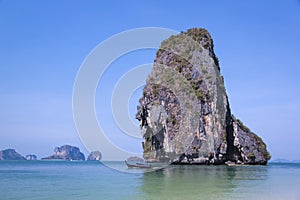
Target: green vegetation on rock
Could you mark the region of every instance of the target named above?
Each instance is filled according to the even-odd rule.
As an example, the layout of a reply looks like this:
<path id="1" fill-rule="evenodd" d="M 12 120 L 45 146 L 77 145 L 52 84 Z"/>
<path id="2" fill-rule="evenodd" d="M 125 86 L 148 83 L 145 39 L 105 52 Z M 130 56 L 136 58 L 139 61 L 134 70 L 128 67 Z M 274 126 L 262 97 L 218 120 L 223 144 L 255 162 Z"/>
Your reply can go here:
<path id="1" fill-rule="evenodd" d="M 160 49 L 157 52 L 152 71 L 147 80 L 140 103 L 136 117 L 140 122 L 144 140 L 143 146 L 145 159 L 151 161 L 168 161 L 172 163 L 221 164 L 229 160 L 241 163 L 252 164 L 266 164 L 271 157 L 266 148 L 266 145 L 260 137 L 250 131 L 250 129 L 232 115 L 229 104 L 224 84 L 224 80 L 220 72 L 219 63 L 218 59 L 214 53 L 214 45 L 211 36 L 206 29 L 198 28 L 193 28 L 174 36 L 172 36 L 162 42 Z"/>

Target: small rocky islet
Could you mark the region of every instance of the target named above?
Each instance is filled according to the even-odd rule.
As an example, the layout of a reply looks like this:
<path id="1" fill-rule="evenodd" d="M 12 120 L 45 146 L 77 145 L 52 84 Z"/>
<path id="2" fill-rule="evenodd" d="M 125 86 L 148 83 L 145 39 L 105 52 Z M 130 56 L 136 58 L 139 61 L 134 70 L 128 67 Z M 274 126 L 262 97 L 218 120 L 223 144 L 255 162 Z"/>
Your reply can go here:
<path id="1" fill-rule="evenodd" d="M 102 159 L 102 155 L 100 151 L 92 151 L 87 158 L 88 161 L 100 161 Z"/>
<path id="2" fill-rule="evenodd" d="M 64 146 L 54 148 L 54 153 L 51 155 L 47 157 L 41 158 L 41 160 L 61 160 L 74 161 L 72 160 L 84 161 L 85 159 L 85 155 L 81 152 L 79 148 L 74 146 L 68 145 L 62 145 Z M 30 154 L 26 155 L 26 157 L 23 156 L 14 149 L 6 149 L 1 151 L 0 152 L 0 160 L 37 160 L 37 156 L 36 155 Z M 89 155 L 87 159 L 87 161 L 93 161 L 91 160 L 100 161 L 102 158 L 102 154 L 98 151 L 92 151 Z"/>
<path id="3" fill-rule="evenodd" d="M 139 101 L 136 117 L 139 121 L 144 140 L 142 144 L 143 146 L 143 156 L 147 162 L 166 162 L 176 164 L 224 164 L 228 162 L 239 164 L 258 164 L 265 165 L 271 157 L 264 142 L 258 135 L 254 133 L 238 119 L 232 115 L 218 59 L 214 52 L 214 47 L 213 40 L 208 31 L 202 28 L 193 28 L 176 35 L 172 36 L 164 41 L 157 52 L 152 71 L 147 80 L 141 97 Z"/>
<path id="4" fill-rule="evenodd" d="M 37 156 L 32 154 L 28 154 L 30 155 L 26 155 L 25 159 L 26 157 L 26 160 L 37 160 Z"/>

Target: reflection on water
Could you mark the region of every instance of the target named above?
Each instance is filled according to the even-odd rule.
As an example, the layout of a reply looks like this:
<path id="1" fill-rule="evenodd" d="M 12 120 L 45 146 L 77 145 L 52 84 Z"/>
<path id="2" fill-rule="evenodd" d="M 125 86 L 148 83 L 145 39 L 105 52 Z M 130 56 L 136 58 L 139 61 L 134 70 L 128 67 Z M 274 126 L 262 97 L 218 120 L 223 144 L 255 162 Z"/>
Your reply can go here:
<path id="1" fill-rule="evenodd" d="M 145 199 L 225 199 L 240 198 L 245 199 L 245 195 L 247 195 L 247 190 L 252 190 L 259 186 L 261 182 L 265 182 L 268 178 L 268 171 L 266 166 L 236 166 L 232 167 L 224 166 L 170 166 L 161 170 L 149 173 L 145 173 L 143 177 L 143 185 L 140 187 Z M 246 191 L 241 191 L 242 189 Z"/>

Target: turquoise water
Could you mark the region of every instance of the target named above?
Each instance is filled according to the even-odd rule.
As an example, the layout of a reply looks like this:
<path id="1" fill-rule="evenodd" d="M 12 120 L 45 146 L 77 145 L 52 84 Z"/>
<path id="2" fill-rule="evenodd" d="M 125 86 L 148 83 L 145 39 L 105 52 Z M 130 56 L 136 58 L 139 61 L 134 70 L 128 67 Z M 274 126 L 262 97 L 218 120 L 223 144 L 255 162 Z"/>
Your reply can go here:
<path id="1" fill-rule="evenodd" d="M 232 167 L 224 166 L 170 166 L 166 168 L 152 172 L 136 173 L 130 173 L 113 170 L 98 162 L 76 162 L 54 161 L 0 161 L 0 199 L 20 199 L 24 200 L 45 199 L 83 199 L 87 200 L 102 199 L 212 199 L 300 199 L 300 164 L 270 164 L 267 166 L 236 166 Z M 110 164 L 130 172 L 122 162 L 112 162 Z M 136 170 L 135 172 L 144 172 L 142 171 Z"/>

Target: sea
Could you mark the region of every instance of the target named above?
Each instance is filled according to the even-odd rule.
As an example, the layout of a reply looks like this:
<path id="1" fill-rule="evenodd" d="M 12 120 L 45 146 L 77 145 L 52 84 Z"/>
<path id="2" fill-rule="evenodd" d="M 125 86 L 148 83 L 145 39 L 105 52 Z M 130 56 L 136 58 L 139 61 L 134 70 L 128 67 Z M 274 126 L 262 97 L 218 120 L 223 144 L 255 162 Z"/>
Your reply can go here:
<path id="1" fill-rule="evenodd" d="M 190 200 L 225 199 L 279 199 L 300 200 L 300 163 L 270 163 L 266 166 L 204 166 L 186 165 L 182 166 L 174 165 L 170 165 L 164 168 L 150 172 L 144 169 L 128 169 L 124 162 L 102 162 L 79 161 L 75 162 L 69 161 L 0 161 L 0 200 L 52 200 L 61 199 L 65 200 L 70 199 L 74 200 L 121 199 L 134 199 L 149 200 L 153 199 L 174 200 L 179 199 Z"/>

